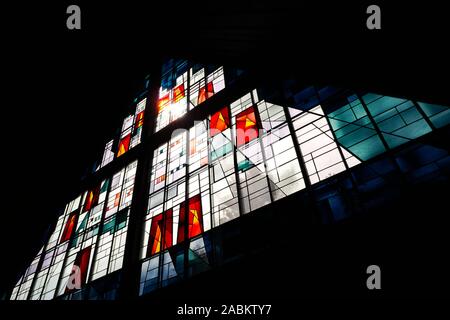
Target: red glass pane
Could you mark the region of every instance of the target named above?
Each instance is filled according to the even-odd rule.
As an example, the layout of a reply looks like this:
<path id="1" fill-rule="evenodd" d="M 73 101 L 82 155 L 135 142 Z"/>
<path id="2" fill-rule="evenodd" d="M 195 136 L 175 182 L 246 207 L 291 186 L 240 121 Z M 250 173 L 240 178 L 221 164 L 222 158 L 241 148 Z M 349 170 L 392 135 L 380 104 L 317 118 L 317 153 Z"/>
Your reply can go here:
<path id="1" fill-rule="evenodd" d="M 70 214 L 65 226 L 60 242 L 61 243 L 70 239 L 72 234 L 75 229 L 77 220 L 77 212 L 74 212 Z"/>
<path id="2" fill-rule="evenodd" d="M 170 101 L 169 93 L 167 93 L 167 94 L 160 98 L 158 102 L 158 113 L 159 113 L 167 106 Z"/>
<path id="3" fill-rule="evenodd" d="M 89 264 L 91 250 L 90 246 L 81 250 L 77 255 L 73 265 L 71 274 L 70 274 L 68 282 L 66 288 L 66 293 L 79 289 L 81 289 L 81 286 L 86 283 L 87 275 Z"/>
<path id="4" fill-rule="evenodd" d="M 198 235 L 203 232 L 203 224 L 201 204 L 201 199 L 200 195 L 196 195 L 188 200 L 189 206 L 188 211 L 189 209 L 188 222 L 187 220 L 188 226 L 187 235 L 189 239 Z M 185 203 L 180 204 L 180 216 L 177 242 L 180 243 L 185 240 L 185 230 L 186 222 L 185 207 Z"/>
<path id="5" fill-rule="evenodd" d="M 227 107 L 222 108 L 222 109 L 215 113 L 211 116 L 210 127 L 210 133 L 211 137 L 212 137 L 221 132 L 222 132 L 228 128 L 229 128 L 230 124 L 228 109 Z"/>
<path id="6" fill-rule="evenodd" d="M 117 154 L 117 158 L 118 157 L 122 155 L 128 151 L 131 137 L 131 134 L 128 134 L 128 135 L 121 139 L 120 143 L 119 144 L 119 149 Z"/>
<path id="7" fill-rule="evenodd" d="M 180 100 L 185 97 L 185 95 L 184 84 L 180 84 L 180 85 L 174 88 L 173 93 L 173 100 L 174 102 L 178 102 Z"/>
<path id="8" fill-rule="evenodd" d="M 253 106 L 249 108 L 240 113 L 236 117 L 236 126 L 237 146 L 243 145 L 251 141 L 259 136 L 258 128 L 255 114 Z"/>

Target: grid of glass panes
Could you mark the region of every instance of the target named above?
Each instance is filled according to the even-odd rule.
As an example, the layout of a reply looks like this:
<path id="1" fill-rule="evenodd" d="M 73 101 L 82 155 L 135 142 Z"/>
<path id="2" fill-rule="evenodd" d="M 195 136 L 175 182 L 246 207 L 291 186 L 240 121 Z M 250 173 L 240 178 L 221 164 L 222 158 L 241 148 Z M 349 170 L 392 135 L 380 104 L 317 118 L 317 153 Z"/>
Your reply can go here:
<path id="1" fill-rule="evenodd" d="M 59 218 L 56 226 L 47 243 L 41 250 L 14 289 L 11 298 L 15 300 L 34 299 L 48 300 L 67 293 L 71 293 L 83 287 L 87 283 L 118 270 L 122 267 L 129 216 L 129 208 L 132 198 L 137 164 L 136 160 L 114 175 L 112 179 L 106 179 L 97 187 L 87 191 L 66 205 L 65 211 Z"/>

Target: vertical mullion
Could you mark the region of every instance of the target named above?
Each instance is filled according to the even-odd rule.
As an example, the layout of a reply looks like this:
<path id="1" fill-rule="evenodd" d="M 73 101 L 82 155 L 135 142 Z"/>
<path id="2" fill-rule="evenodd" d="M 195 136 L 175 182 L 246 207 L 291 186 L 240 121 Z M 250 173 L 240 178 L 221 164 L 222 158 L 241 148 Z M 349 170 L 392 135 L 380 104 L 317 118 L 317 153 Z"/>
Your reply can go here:
<path id="1" fill-rule="evenodd" d="M 128 226 L 123 260 L 121 284 L 119 288 L 118 295 L 118 299 L 130 299 L 139 296 L 140 277 L 142 264 L 140 258 L 140 254 L 142 239 L 142 232 L 135 232 L 142 229 L 142 224 L 146 215 L 149 192 L 149 173 L 153 158 L 153 149 L 150 153 L 145 148 L 146 144 L 151 138 L 154 132 L 157 116 L 157 105 L 161 80 L 161 61 L 156 61 L 151 65 L 148 90 L 144 116 L 144 123 L 142 127 L 141 141 L 142 147 L 136 158 L 137 164 L 134 188 L 132 201 L 129 210 Z"/>
<path id="2" fill-rule="evenodd" d="M 260 145 L 263 161 L 263 165 L 264 169 L 270 197 L 271 203 L 275 202 L 274 201 L 273 194 L 272 195 L 273 190 L 272 190 L 268 173 L 267 168 L 267 159 L 264 148 L 263 141 L 263 134 L 261 134 L 261 137 L 258 133 L 259 146 Z M 263 133 L 262 123 L 257 105 L 255 101 L 253 96 L 253 92 L 251 92 L 251 97 L 253 108 L 255 113 L 255 117 L 261 128 L 258 128 L 259 132 Z"/>
<path id="3" fill-rule="evenodd" d="M 184 240 L 183 244 L 184 254 L 183 267 L 184 271 L 183 275 L 184 279 L 188 279 L 189 257 L 189 251 L 190 239 L 188 239 L 189 233 L 189 177 L 190 160 L 188 156 L 189 144 L 189 127 L 186 131 L 186 140 L 185 145 L 186 151 L 186 162 L 185 185 L 185 199 L 182 204 L 184 207 L 184 221 L 180 221 L 178 222 L 184 224 Z M 188 61 L 187 66 L 187 85 L 186 102 L 187 106 L 186 113 L 190 112 L 190 68 L 193 66 Z M 206 84 L 206 68 L 205 70 L 205 86 Z M 194 128 L 195 131 L 195 125 Z"/>
<path id="4" fill-rule="evenodd" d="M 300 147 L 300 146 L 292 120 L 288 108 L 283 106 L 284 113 L 286 118 L 286 122 L 288 126 L 290 132 L 294 147 L 295 152 L 296 152 L 300 167 L 305 183 L 305 187 L 308 191 L 309 190 L 311 186 L 311 182 L 302 153 Z"/>
<path id="5" fill-rule="evenodd" d="M 236 138 L 234 132 L 237 128 L 236 116 L 232 116 L 231 110 L 232 109 L 228 107 L 229 111 L 231 128 L 230 126 L 230 128 L 233 157 L 234 165 L 234 171 L 236 183 L 236 189 L 238 197 L 239 216 L 242 216 L 244 211 L 243 205 L 241 199 L 243 199 L 242 194 L 240 190 L 240 182 L 238 170 L 237 153 L 238 150 Z M 232 123 L 233 118 L 235 119 L 234 124 Z"/>

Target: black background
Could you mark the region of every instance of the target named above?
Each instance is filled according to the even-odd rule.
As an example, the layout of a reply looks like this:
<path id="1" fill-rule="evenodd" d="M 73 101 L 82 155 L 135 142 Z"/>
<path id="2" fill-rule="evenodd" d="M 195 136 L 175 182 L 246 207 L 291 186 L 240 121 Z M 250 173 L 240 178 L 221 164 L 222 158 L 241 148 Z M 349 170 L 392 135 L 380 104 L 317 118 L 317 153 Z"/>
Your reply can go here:
<path id="1" fill-rule="evenodd" d="M 165 56 L 183 57 L 205 62 L 223 63 L 244 67 L 275 77 L 300 73 L 308 84 L 327 84 L 356 89 L 360 88 L 437 103 L 450 104 L 448 81 L 449 67 L 448 30 L 448 14 L 442 1 L 397 1 L 388 3 L 377 1 L 382 10 L 382 30 L 367 30 L 365 9 L 373 2 L 302 1 L 294 4 L 281 1 L 212 1 L 166 2 L 94 1 L 23 2 L 1 6 L 2 37 L 2 142 L 3 178 L 1 229 L 2 270 L 0 281 L 2 290 L 12 287 L 17 276 L 29 263 L 40 247 L 48 225 L 54 223 L 58 213 L 76 192 L 81 178 L 89 166 L 101 156 L 104 144 L 113 136 L 135 95 L 143 87 L 143 80 L 154 62 Z M 82 30 L 66 29 L 66 9 L 69 4 L 77 4 L 81 7 Z M 425 283 L 427 275 L 418 274 Z M 422 232 L 433 234 L 432 228 Z M 398 273 L 405 269 L 398 265 Z"/>

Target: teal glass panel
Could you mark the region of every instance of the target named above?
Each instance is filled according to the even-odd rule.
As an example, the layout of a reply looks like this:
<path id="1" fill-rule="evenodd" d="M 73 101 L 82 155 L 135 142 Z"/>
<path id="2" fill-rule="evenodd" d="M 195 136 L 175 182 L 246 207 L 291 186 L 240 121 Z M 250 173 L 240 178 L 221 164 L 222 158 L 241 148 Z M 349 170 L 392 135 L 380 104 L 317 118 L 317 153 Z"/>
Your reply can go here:
<path id="1" fill-rule="evenodd" d="M 364 161 L 368 160 L 377 155 L 385 152 L 385 148 L 378 135 L 374 135 L 369 138 L 354 145 L 348 149 L 361 160 Z"/>
<path id="2" fill-rule="evenodd" d="M 397 113 L 395 109 L 390 109 L 374 117 L 374 121 L 378 123 L 379 123 L 392 117 Z"/>
<path id="3" fill-rule="evenodd" d="M 241 161 L 238 165 L 238 170 L 244 171 L 249 169 L 249 168 L 253 167 L 253 163 L 249 160 L 247 159 L 243 161 Z"/>
<path id="4" fill-rule="evenodd" d="M 367 128 L 361 128 L 343 137 L 338 139 L 338 140 L 344 147 L 348 148 L 376 134 L 375 130 Z M 357 156 L 359 157 L 358 153 Z"/>
<path id="5" fill-rule="evenodd" d="M 449 108 L 445 106 L 433 104 L 418 102 L 419 106 L 423 109 L 424 113 L 429 117 L 441 112 L 448 110 Z"/>
<path id="6" fill-rule="evenodd" d="M 450 110 L 445 110 L 447 111 L 442 112 L 431 117 L 430 120 L 435 127 L 438 128 L 444 127 L 446 125 L 450 123 Z"/>
<path id="7" fill-rule="evenodd" d="M 80 224 L 80 225 L 76 232 L 78 233 L 82 231 L 82 230 L 86 228 L 89 215 L 90 214 L 86 214 L 81 223 Z"/>
<path id="8" fill-rule="evenodd" d="M 122 211 L 117 214 L 116 223 L 116 230 L 119 230 L 125 227 L 127 223 L 127 220 L 128 210 L 123 210 L 125 211 Z"/>
<path id="9" fill-rule="evenodd" d="M 383 132 L 385 132 L 390 133 L 405 126 L 406 124 L 401 117 L 398 114 L 382 122 L 377 122 L 379 129 Z"/>
<path id="10" fill-rule="evenodd" d="M 367 104 L 367 107 L 370 113 L 374 116 L 375 116 L 395 107 L 400 104 L 406 101 L 405 99 L 391 97 L 386 96 Z"/>
<path id="11" fill-rule="evenodd" d="M 354 122 L 354 124 L 361 126 L 363 126 L 368 127 L 373 129 L 374 128 L 368 116 L 366 116 Z"/>
<path id="12" fill-rule="evenodd" d="M 401 137 L 395 136 L 391 134 L 383 133 L 383 136 L 389 147 L 392 148 L 396 147 L 409 141 L 410 140 Z"/>
<path id="13" fill-rule="evenodd" d="M 361 105 L 363 104 L 358 104 L 357 106 L 353 107 L 353 110 L 357 119 L 359 119 L 367 115 L 366 114 L 366 113 L 363 106 Z"/>
<path id="14" fill-rule="evenodd" d="M 230 143 L 228 143 L 223 146 L 211 152 L 211 161 L 213 161 L 223 156 L 232 151 L 232 144 Z"/>
<path id="15" fill-rule="evenodd" d="M 414 139 L 419 137 L 431 131 L 431 129 L 424 119 L 415 122 L 405 127 L 394 132 L 396 135 L 410 139 Z"/>
<path id="16" fill-rule="evenodd" d="M 102 231 L 102 234 L 106 234 L 105 233 L 113 231 L 115 226 L 115 217 L 109 220 L 109 221 L 105 223 Z"/>
<path id="17" fill-rule="evenodd" d="M 407 124 L 410 124 L 420 119 L 422 119 L 422 117 L 418 110 L 414 107 L 402 112 L 401 113 L 402 118 L 406 121 Z"/>
<path id="18" fill-rule="evenodd" d="M 396 107 L 399 113 L 400 112 L 404 111 L 412 107 L 415 107 L 413 102 L 409 100 L 405 101 L 405 102 L 401 104 Z"/>
<path id="19" fill-rule="evenodd" d="M 345 121 L 346 122 L 352 122 L 356 120 L 356 118 L 352 110 L 348 110 L 334 117 L 336 118 L 336 119 Z"/>
<path id="20" fill-rule="evenodd" d="M 382 96 L 377 94 L 371 93 L 366 93 L 362 98 L 362 99 L 366 105 L 372 102 L 373 101 L 378 99 L 382 97 Z"/>
<path id="21" fill-rule="evenodd" d="M 348 124 L 340 129 L 335 131 L 336 138 L 338 138 L 338 139 L 350 133 L 359 128 L 360 128 L 360 126 L 352 124 Z"/>
<path id="22" fill-rule="evenodd" d="M 428 116 L 433 125 L 437 128 L 439 128 L 443 127 L 449 123 L 450 123 L 450 108 L 446 106 L 439 105 L 420 102 L 418 102 L 419 105 L 427 116 Z"/>

